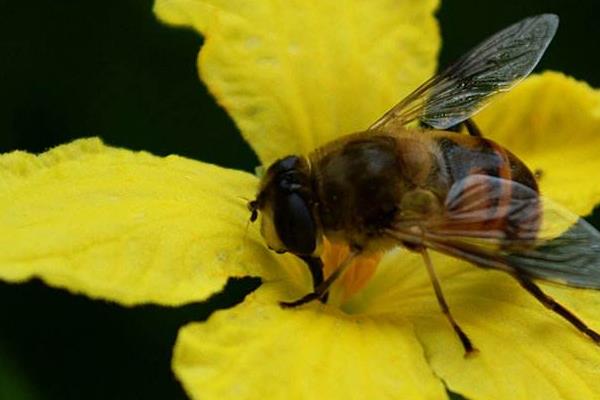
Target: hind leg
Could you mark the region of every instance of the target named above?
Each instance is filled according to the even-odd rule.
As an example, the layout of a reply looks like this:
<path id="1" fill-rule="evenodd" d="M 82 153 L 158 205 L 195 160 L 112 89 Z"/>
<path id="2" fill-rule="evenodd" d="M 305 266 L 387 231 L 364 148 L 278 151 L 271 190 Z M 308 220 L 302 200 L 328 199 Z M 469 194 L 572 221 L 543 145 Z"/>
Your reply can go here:
<path id="1" fill-rule="evenodd" d="M 525 289 L 531 294 L 547 308 L 555 312 L 565 319 L 581 332 L 593 340 L 595 343 L 600 344 L 600 334 L 589 327 L 578 317 L 541 290 L 539 286 L 535 284 L 532 280 L 525 276 L 516 274 L 515 277 L 524 289 Z"/>
<path id="2" fill-rule="evenodd" d="M 421 251 L 422 256 L 428 271 L 433 288 L 441 310 L 444 314 L 460 340 L 465 352 L 465 357 L 477 352 L 470 339 L 455 320 L 444 297 L 442 290 L 427 250 L 424 247 Z"/>

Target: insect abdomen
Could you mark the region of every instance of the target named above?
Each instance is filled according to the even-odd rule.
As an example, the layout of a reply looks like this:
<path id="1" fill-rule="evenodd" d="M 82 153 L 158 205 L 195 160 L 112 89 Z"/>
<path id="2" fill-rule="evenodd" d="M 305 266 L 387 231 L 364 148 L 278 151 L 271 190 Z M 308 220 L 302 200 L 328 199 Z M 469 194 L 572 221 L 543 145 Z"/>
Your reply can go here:
<path id="1" fill-rule="evenodd" d="M 454 186 L 451 197 L 446 200 L 456 210 L 448 210 L 457 214 L 457 209 L 472 210 L 487 213 L 486 218 L 481 218 L 483 222 L 466 226 L 464 230 L 479 230 L 502 233 L 506 239 L 522 238 L 533 239 L 539 226 L 540 216 L 540 206 L 538 198 L 538 186 L 533 174 L 515 155 L 499 145 L 487 139 L 463 135 L 443 134 L 435 138 L 439 151 L 440 173 L 445 174 L 451 187 Z M 461 193 L 461 187 L 455 185 L 464 185 L 468 187 L 464 192 L 474 190 L 473 183 L 477 180 L 480 184 L 476 195 Z M 510 182 L 516 182 L 521 185 L 515 185 Z M 491 177 L 501 179 L 485 179 Z"/>

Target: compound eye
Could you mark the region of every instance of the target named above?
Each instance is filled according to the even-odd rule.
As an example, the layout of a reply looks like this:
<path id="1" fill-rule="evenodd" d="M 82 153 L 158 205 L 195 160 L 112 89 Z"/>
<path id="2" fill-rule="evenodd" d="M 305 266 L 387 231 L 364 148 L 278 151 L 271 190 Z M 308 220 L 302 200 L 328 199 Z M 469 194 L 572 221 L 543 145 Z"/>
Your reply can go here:
<path id="1" fill-rule="evenodd" d="M 310 209 L 306 201 L 298 193 L 281 193 L 276 196 L 274 211 L 274 222 L 277 233 L 281 241 L 285 246 L 288 251 L 298 255 L 309 255 L 313 253 L 316 247 L 316 226 Z"/>

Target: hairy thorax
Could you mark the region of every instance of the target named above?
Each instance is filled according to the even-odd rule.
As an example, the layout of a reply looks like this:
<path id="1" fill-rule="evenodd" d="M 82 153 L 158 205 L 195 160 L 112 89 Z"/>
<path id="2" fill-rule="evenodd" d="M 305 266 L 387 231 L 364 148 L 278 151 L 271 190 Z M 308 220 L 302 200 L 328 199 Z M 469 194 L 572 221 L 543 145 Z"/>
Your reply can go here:
<path id="1" fill-rule="evenodd" d="M 325 148 L 310 155 L 310 159 L 318 201 L 318 213 L 326 236 L 333 241 L 342 241 L 365 250 L 376 250 L 386 247 L 388 240 L 384 234 L 394 223 L 403 212 L 403 198 L 419 186 L 406 175 L 411 175 L 417 178 L 420 174 L 413 170 L 409 171 L 402 155 L 403 146 L 399 146 L 398 137 L 387 135 L 371 135 L 357 134 L 347 139 L 334 142 Z M 410 204 L 420 203 L 414 197 Z M 428 208 L 422 202 L 417 206 Z"/>

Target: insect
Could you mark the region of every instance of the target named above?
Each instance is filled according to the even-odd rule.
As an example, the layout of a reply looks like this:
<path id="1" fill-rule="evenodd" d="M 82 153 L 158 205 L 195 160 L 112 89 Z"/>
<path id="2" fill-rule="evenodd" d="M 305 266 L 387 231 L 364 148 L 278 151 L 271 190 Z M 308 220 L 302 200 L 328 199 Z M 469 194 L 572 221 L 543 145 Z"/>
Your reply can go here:
<path id="1" fill-rule="evenodd" d="M 422 255 L 440 307 L 468 354 L 476 350 L 472 342 L 454 318 L 445 299 L 428 252 L 432 250 L 465 260 L 479 267 L 498 269 L 511 275 L 543 305 L 560 315 L 599 345 L 600 335 L 574 314 L 542 291 L 534 278 L 575 287 L 600 289 L 600 233 L 584 220 L 540 195 L 535 177 L 528 167 L 507 149 L 483 137 L 470 118 L 485 106 L 493 95 L 510 89 L 529 74 L 537 64 L 556 32 L 559 17 L 549 13 L 525 19 L 491 36 L 443 71 L 424 83 L 364 131 L 348 135 L 315 150 L 306 156 L 290 155 L 273 163 L 262 178 L 256 199 L 248 203 L 252 222 L 261 214 L 261 233 L 269 248 L 277 252 L 290 252 L 305 261 L 312 273 L 314 291 L 293 302 L 281 303 L 283 307 L 295 307 L 313 300 L 325 301 L 330 285 L 342 275 L 353 260 L 403 246 Z M 348 245 L 351 253 L 325 280 L 320 259 L 323 239 Z M 464 127 L 470 135 L 455 132 Z"/>

